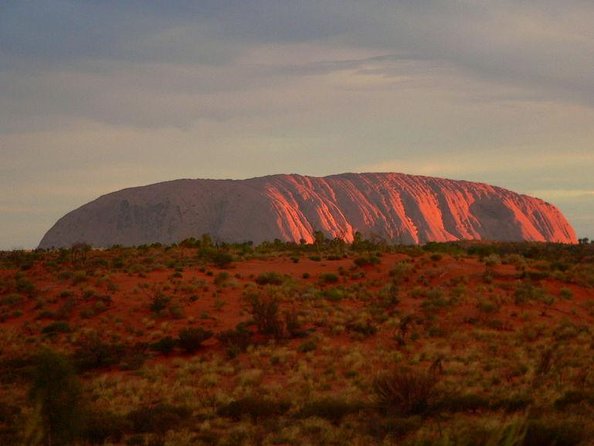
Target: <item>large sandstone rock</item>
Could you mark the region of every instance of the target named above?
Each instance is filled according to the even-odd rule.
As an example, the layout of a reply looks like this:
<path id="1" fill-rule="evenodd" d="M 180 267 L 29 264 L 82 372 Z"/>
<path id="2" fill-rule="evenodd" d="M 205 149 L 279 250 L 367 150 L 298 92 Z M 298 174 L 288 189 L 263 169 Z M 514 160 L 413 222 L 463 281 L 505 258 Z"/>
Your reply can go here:
<path id="1" fill-rule="evenodd" d="M 367 236 L 375 235 L 396 243 L 418 243 L 467 239 L 519 241 L 524 240 L 576 243 L 575 232 L 558 209 L 542 200 L 485 184 L 395 173 L 348 173 L 320 178 L 296 175 L 277 175 L 241 180 L 227 180 L 185 179 L 126 189 L 105 195 L 65 215 L 44 235 L 39 248 L 66 247 L 78 242 L 85 242 L 97 247 L 147 244 L 156 242 L 171 243 L 208 233 L 216 240 L 233 242 L 252 241 L 256 243 L 275 239 L 312 242 L 314 230 L 321 230 L 329 237 L 338 237 L 351 242 L 356 230 Z"/>

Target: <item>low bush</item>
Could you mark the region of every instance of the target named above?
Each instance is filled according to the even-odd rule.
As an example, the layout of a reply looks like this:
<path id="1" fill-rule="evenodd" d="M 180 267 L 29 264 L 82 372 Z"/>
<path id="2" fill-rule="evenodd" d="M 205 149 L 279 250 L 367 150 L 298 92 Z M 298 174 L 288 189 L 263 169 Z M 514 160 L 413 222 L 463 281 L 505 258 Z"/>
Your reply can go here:
<path id="1" fill-rule="evenodd" d="M 259 396 L 246 396 L 246 397 L 235 400 L 221 407 L 216 413 L 220 416 L 231 418 L 237 421 L 245 417 L 248 417 L 255 421 L 266 418 L 282 415 L 288 411 L 290 407 L 289 403 L 285 401 L 279 401 Z"/>
<path id="2" fill-rule="evenodd" d="M 178 346 L 187 353 L 193 353 L 201 347 L 203 342 L 211 338 L 213 335 L 212 331 L 205 330 L 202 328 L 183 328 L 179 333 L 177 341 Z"/>
<path id="3" fill-rule="evenodd" d="M 567 420 L 537 419 L 527 421 L 526 434 L 523 442 L 523 446 L 577 446 L 586 440 L 585 427 L 581 422 Z"/>
<path id="4" fill-rule="evenodd" d="M 259 285 L 281 285 L 286 281 L 286 277 L 276 272 L 266 272 L 261 274 L 256 277 L 255 282 Z"/>
<path id="5" fill-rule="evenodd" d="M 67 333 L 71 332 L 71 327 L 67 322 L 61 321 L 58 321 L 51 323 L 43 328 L 42 331 L 43 334 L 54 335 L 60 333 Z"/>
<path id="6" fill-rule="evenodd" d="M 326 399 L 315 400 L 305 404 L 298 414 L 298 416 L 302 418 L 315 417 L 323 418 L 329 421 L 338 424 L 345 416 L 360 412 L 365 406 L 360 402 L 350 402 L 339 399 L 326 398 Z"/>
<path id="7" fill-rule="evenodd" d="M 92 411 L 87 414 L 85 426 L 82 437 L 92 445 L 102 445 L 107 442 L 112 443 L 121 443 L 122 439 L 126 433 L 131 430 L 132 426 L 131 422 L 126 416 L 104 411 Z"/>
<path id="8" fill-rule="evenodd" d="M 161 435 L 165 434 L 168 430 L 176 430 L 186 421 L 188 421 L 191 415 L 191 411 L 187 408 L 182 406 L 175 406 L 161 403 L 151 407 L 141 407 L 129 413 L 127 417 L 135 433 L 155 433 Z"/>
<path id="9" fill-rule="evenodd" d="M 428 413 L 435 403 L 438 395 L 436 388 L 436 377 L 433 373 L 407 369 L 399 368 L 380 375 L 376 377 L 373 383 L 373 390 L 378 406 L 385 411 L 389 413 L 394 413 L 401 416 L 422 415 Z"/>
<path id="10" fill-rule="evenodd" d="M 223 331 L 217 334 L 217 339 L 226 347 L 227 355 L 232 358 L 236 356 L 241 352 L 245 352 L 247 348 L 251 343 L 252 334 L 243 323 L 239 323 L 235 329 Z"/>
<path id="11" fill-rule="evenodd" d="M 167 355 L 171 353 L 175 347 L 177 343 L 175 339 L 170 336 L 166 336 L 151 345 L 151 349 L 159 352 L 165 355 Z"/>
<path id="12" fill-rule="evenodd" d="M 354 264 L 359 267 L 361 267 L 375 265 L 380 264 L 381 260 L 377 255 L 371 254 L 370 255 L 364 256 L 360 256 L 354 259 Z"/>

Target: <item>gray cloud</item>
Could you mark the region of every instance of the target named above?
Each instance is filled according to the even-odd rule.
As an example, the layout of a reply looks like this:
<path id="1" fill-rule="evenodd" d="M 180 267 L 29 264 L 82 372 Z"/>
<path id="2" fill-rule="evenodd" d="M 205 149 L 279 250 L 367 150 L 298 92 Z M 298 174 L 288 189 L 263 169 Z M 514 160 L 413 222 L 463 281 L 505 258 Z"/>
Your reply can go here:
<path id="1" fill-rule="evenodd" d="M 68 210 L 114 188 L 180 177 L 244 177 L 277 172 L 324 174 L 377 167 L 489 181 L 521 191 L 590 190 L 594 159 L 579 157 L 580 153 L 594 153 L 594 3 L 578 0 L 491 1 L 481 0 L 331 0 L 309 1 L 250 0 L 151 1 L 75 0 L 24 1 L 8 0 L 0 4 L 0 187 L 9 200 L 1 203 L 4 234 L 0 247 L 11 247 L 13 242 L 33 246 L 41 234 L 26 237 L 18 222 L 43 209 L 37 221 L 50 222 Z M 568 214 L 574 216 L 582 236 L 593 229 L 594 217 L 584 204 L 592 198 L 567 194 L 557 196 Z M 79 187 L 81 171 L 88 187 Z M 559 153 L 580 163 L 566 162 Z"/>

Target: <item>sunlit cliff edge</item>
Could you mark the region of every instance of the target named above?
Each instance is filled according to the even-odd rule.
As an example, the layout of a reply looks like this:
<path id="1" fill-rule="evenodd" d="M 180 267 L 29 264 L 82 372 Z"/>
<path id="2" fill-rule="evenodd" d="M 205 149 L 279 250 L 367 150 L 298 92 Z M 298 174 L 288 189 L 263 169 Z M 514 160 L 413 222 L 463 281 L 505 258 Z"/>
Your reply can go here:
<path id="1" fill-rule="evenodd" d="M 184 179 L 125 189 L 105 195 L 65 215 L 44 235 L 39 248 L 67 247 L 77 242 L 85 242 L 97 247 L 175 242 L 209 233 L 215 240 L 233 242 L 252 241 L 256 243 L 277 238 L 289 241 L 313 241 L 313 231 L 320 230 L 328 237 L 338 237 L 351 242 L 357 230 L 367 237 L 377 236 L 394 243 L 416 244 L 431 241 L 476 240 L 577 242 L 574 230 L 562 214 L 555 206 L 538 199 L 486 184 L 396 173 L 348 173 L 323 177 L 313 177 L 297 175 L 277 175 L 241 180 Z"/>

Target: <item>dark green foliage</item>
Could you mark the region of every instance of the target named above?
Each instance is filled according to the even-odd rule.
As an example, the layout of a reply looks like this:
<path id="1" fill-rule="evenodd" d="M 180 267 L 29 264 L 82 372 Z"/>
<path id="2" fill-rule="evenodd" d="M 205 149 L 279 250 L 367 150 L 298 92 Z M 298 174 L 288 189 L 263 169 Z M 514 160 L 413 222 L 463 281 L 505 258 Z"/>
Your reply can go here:
<path id="1" fill-rule="evenodd" d="M 240 353 L 245 351 L 251 342 L 252 333 L 246 328 L 245 324 L 241 323 L 234 329 L 221 332 L 217 335 L 217 339 L 226 346 L 228 356 L 233 357 Z"/>
<path id="2" fill-rule="evenodd" d="M 193 353 L 201 347 L 202 343 L 213 336 L 213 332 L 200 328 L 183 328 L 179 333 L 177 342 L 179 347 L 187 353 Z"/>
<path id="3" fill-rule="evenodd" d="M 336 283 L 339 281 L 339 277 L 336 274 L 332 273 L 321 273 L 319 277 L 321 283 L 323 284 L 327 284 Z"/>
<path id="4" fill-rule="evenodd" d="M 428 413 L 435 401 L 437 396 L 436 385 L 436 376 L 432 373 L 399 368 L 376 377 L 373 384 L 373 390 L 379 407 L 389 413 L 394 413 L 401 416 L 420 415 Z"/>
<path id="5" fill-rule="evenodd" d="M 492 400 L 490 403 L 490 408 L 493 410 L 502 410 L 508 413 L 518 412 L 526 409 L 533 403 L 533 399 L 527 395 L 521 394 L 518 394 L 498 399 Z"/>
<path id="6" fill-rule="evenodd" d="M 83 410 L 81 399 L 81 389 L 73 367 L 64 355 L 49 350 L 43 350 L 36 359 L 33 383 L 29 395 L 31 401 L 40 411 L 44 432 L 44 442 L 48 445 L 65 445 L 72 444 L 79 434 L 82 428 Z"/>
<path id="7" fill-rule="evenodd" d="M 126 352 L 124 347 L 119 344 L 108 344 L 96 338 L 81 341 L 74 353 L 73 358 L 77 368 L 81 371 L 86 371 L 115 365 L 120 363 Z"/>
<path id="8" fill-rule="evenodd" d="M 131 430 L 132 425 L 127 417 L 109 412 L 99 411 L 94 411 L 87 414 L 85 427 L 82 436 L 88 442 L 93 445 L 102 445 L 106 442 L 113 443 L 121 443 L 122 439 L 126 433 Z"/>
<path id="9" fill-rule="evenodd" d="M 210 255 L 210 260 L 213 264 L 219 268 L 228 268 L 231 264 L 233 260 L 233 256 L 227 252 L 221 251 L 216 251 Z"/>
<path id="10" fill-rule="evenodd" d="M 170 336 L 166 336 L 151 345 L 151 349 L 159 352 L 166 355 L 171 353 L 175 347 L 177 343 L 175 339 Z"/>
<path id="11" fill-rule="evenodd" d="M 365 321 L 357 321 L 351 322 L 347 324 L 346 328 L 351 332 L 357 333 L 364 336 L 369 336 L 373 335 L 377 333 L 377 328 L 371 321 L 367 320 Z"/>
<path id="12" fill-rule="evenodd" d="M 524 304 L 531 301 L 540 301 L 545 303 L 549 305 L 553 303 L 554 300 L 552 296 L 548 295 L 546 291 L 542 287 L 535 286 L 528 282 L 523 282 L 515 289 L 514 295 L 515 303 L 518 305 Z"/>
<path id="13" fill-rule="evenodd" d="M 230 277 L 229 273 L 224 271 L 225 272 L 221 272 L 215 276 L 213 283 L 215 285 L 220 287 L 223 286 L 229 281 Z"/>
<path id="14" fill-rule="evenodd" d="M 355 257 L 354 263 L 356 266 L 361 267 L 376 265 L 380 263 L 381 263 L 381 258 L 374 254 L 370 254 L 365 256 L 360 256 L 356 258 Z"/>
<path id="15" fill-rule="evenodd" d="M 58 321 L 51 323 L 43 328 L 42 331 L 43 334 L 54 335 L 60 333 L 67 333 L 71 331 L 71 329 L 68 323 L 64 321 Z"/>
<path id="16" fill-rule="evenodd" d="M 578 390 L 572 390 L 566 392 L 559 398 L 554 402 L 554 408 L 560 411 L 564 411 L 574 405 L 587 404 L 594 406 L 594 392 L 590 391 Z"/>
<path id="17" fill-rule="evenodd" d="M 527 425 L 526 434 L 524 439 L 523 446 L 576 446 L 582 443 L 585 439 L 584 425 L 582 423 L 563 420 L 544 420 L 538 419 L 529 421 Z"/>
<path id="18" fill-rule="evenodd" d="M 235 420 L 239 420 L 245 417 L 249 417 L 255 421 L 266 418 L 282 415 L 287 412 L 290 407 L 290 403 L 283 401 L 278 401 L 259 396 L 249 396 L 233 401 L 217 410 L 218 415 L 231 418 Z"/>
<path id="19" fill-rule="evenodd" d="M 32 298 L 36 293 L 36 288 L 34 284 L 27 278 L 20 273 L 17 273 L 15 277 L 16 279 L 16 284 L 15 289 L 20 293 L 26 294 Z"/>
<path id="20" fill-rule="evenodd" d="M 310 340 L 302 343 L 298 346 L 297 350 L 302 353 L 304 353 L 316 350 L 317 346 L 317 345 L 314 341 Z"/>
<path id="21" fill-rule="evenodd" d="M 6 445 L 19 444 L 19 435 L 18 422 L 21 415 L 21 409 L 20 407 L 0 402 L 0 445 Z"/>
<path id="22" fill-rule="evenodd" d="M 261 274 L 256 277 L 255 282 L 260 285 L 281 285 L 286 281 L 286 277 L 279 273 L 275 272 L 266 272 Z"/>
<path id="23" fill-rule="evenodd" d="M 190 419 L 191 412 L 188 408 L 180 406 L 175 406 L 167 404 L 157 404 L 156 406 L 148 407 L 142 407 L 129 413 L 127 417 L 132 426 L 134 433 L 155 433 L 161 435 L 165 434 L 168 430 L 177 430 L 182 424 Z"/>
<path id="24" fill-rule="evenodd" d="M 360 402 L 350 402 L 339 399 L 326 398 L 326 399 L 315 400 L 305 404 L 303 408 L 299 411 L 298 416 L 303 418 L 314 417 L 324 418 L 333 423 L 339 423 L 345 416 L 360 412 L 365 406 Z"/>
<path id="25" fill-rule="evenodd" d="M 268 296 L 264 297 L 259 294 L 249 295 L 248 299 L 250 306 L 250 312 L 253 318 L 259 333 L 263 335 L 279 338 L 283 336 L 283 325 L 279 315 L 279 304 L 277 299 Z"/>
<path id="26" fill-rule="evenodd" d="M 167 307 L 171 300 L 171 298 L 159 292 L 153 298 L 151 302 L 150 309 L 151 311 L 155 313 L 159 313 L 165 309 Z"/>
<path id="27" fill-rule="evenodd" d="M 450 412 L 468 412 L 472 413 L 484 410 L 490 410 L 490 404 L 489 399 L 482 395 L 474 393 L 466 393 L 468 394 L 456 395 L 448 395 L 440 400 L 436 405 L 439 410 Z"/>

